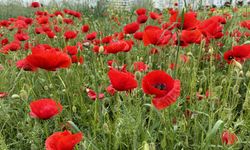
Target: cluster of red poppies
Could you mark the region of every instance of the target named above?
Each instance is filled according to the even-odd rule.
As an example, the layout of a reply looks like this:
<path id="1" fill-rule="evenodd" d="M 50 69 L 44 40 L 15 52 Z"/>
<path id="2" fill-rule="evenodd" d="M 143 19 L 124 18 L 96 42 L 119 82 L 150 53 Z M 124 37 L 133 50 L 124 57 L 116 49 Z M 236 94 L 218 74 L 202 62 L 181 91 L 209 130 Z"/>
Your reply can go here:
<path id="1" fill-rule="evenodd" d="M 224 24 L 231 18 L 230 14 L 225 14 L 222 16 L 212 16 L 204 20 L 197 20 L 197 12 L 191 11 L 183 13 L 173 9 L 169 9 L 169 19 L 163 23 L 163 15 L 155 12 L 150 12 L 149 16 L 157 25 L 144 25 L 148 20 L 147 11 L 144 7 L 136 10 L 137 17 L 135 21 L 124 26 L 123 31 L 112 33 L 103 37 L 102 33 L 96 31 L 90 32 L 90 26 L 86 23 L 78 29 L 71 30 L 69 25 L 74 25 L 75 19 L 82 20 L 82 14 L 73 10 L 66 9 L 62 11 L 56 11 L 51 14 L 44 11 L 37 10 L 35 14 L 36 18 L 28 18 L 21 16 L 0 21 L 0 27 L 10 31 L 16 31 L 13 37 L 13 41 L 5 37 L 4 33 L 0 33 L 1 44 L 0 53 L 7 54 L 12 51 L 25 50 L 31 50 L 31 53 L 24 58 L 16 62 L 16 67 L 28 71 L 35 71 L 40 68 L 49 71 L 55 71 L 60 68 L 69 68 L 74 63 L 83 64 L 83 56 L 80 56 L 80 51 L 82 51 L 84 46 L 88 47 L 92 46 L 92 52 L 108 55 L 123 52 L 130 52 L 135 44 L 135 41 L 139 42 L 142 41 L 145 46 L 152 45 L 155 47 L 150 50 L 151 54 L 159 53 L 158 46 L 162 47 L 167 45 L 187 47 L 191 44 L 201 44 L 203 40 L 205 45 L 209 47 L 210 42 L 222 38 L 225 34 L 237 38 L 250 36 L 249 30 L 243 33 L 236 30 L 233 34 L 223 33 Z M 145 94 L 153 95 L 152 104 L 159 110 L 166 108 L 176 102 L 181 92 L 181 82 L 173 78 L 163 70 L 152 70 L 145 75 L 142 79 L 142 89 Z M 120 69 L 114 67 L 114 60 L 108 62 L 109 70 L 107 73 L 111 83 L 105 90 L 112 96 L 118 91 L 131 91 L 139 86 L 134 74 L 128 71 L 125 65 Z M 67 130 L 63 132 L 57 132 L 50 136 L 46 141 L 46 149 L 50 150 L 73 149 L 75 145 L 81 141 L 82 137 L 82 133 L 73 134 Z M 30 103 L 31 116 L 40 119 L 48 119 L 60 113 L 63 108 L 61 104 L 51 99 L 40 99 Z M 250 58 L 250 43 L 237 46 L 233 46 L 232 49 L 224 53 L 224 58 L 228 63 L 237 62 L 242 63 Z M 42 44 L 37 41 L 35 37 L 32 40 L 30 31 L 34 27 L 34 33 L 44 35 L 51 40 L 62 37 L 66 44 L 63 48 L 54 47 L 48 44 Z M 227 144 L 232 144 L 237 141 L 237 137 L 227 131 L 223 135 L 222 140 Z M 143 62 L 134 62 L 134 71 L 147 71 L 149 66 Z M 94 100 L 103 98 L 105 94 L 101 93 L 98 95 L 91 89 L 87 87 L 87 93 L 90 99 Z M 250 21 L 246 20 L 239 23 L 242 28 L 250 29 Z M 186 63 L 189 58 L 185 55 L 181 55 L 181 60 Z M 31 6 L 35 8 L 40 7 L 39 3 L 33 2 Z M 84 37 L 82 41 L 73 40 L 79 36 Z M 113 20 L 120 26 L 119 20 L 114 17 Z M 8 94 L 1 92 L 0 99 Z M 220 55 L 215 54 L 214 57 L 220 59 Z M 169 68 L 174 69 L 175 64 L 172 64 Z M 129 36 L 126 35 L 133 35 L 134 39 Z M 219 47 L 224 44 L 218 43 Z"/>
<path id="2" fill-rule="evenodd" d="M 67 130 L 66 130 L 62 132 L 56 132 L 54 133 L 46 139 L 45 146 L 46 146 L 46 150 L 62 150 L 64 149 L 69 150 L 73 150 L 76 144 L 77 144 L 82 140 L 83 136 L 81 132 L 74 134 Z M 52 99 L 40 99 L 30 103 L 30 111 L 31 109 L 30 115 L 35 118 L 42 119 L 44 120 L 49 119 L 54 116 L 61 112 L 63 108 L 61 104 Z"/>

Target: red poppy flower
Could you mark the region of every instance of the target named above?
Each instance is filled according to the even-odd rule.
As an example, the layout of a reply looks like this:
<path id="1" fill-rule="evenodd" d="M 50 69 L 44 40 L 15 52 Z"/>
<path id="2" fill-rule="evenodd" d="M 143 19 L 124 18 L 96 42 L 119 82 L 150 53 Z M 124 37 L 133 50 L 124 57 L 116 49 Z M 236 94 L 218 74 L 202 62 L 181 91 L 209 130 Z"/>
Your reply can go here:
<path id="1" fill-rule="evenodd" d="M 37 34 L 42 34 L 44 32 L 42 28 L 40 27 L 36 27 L 34 32 Z"/>
<path id="2" fill-rule="evenodd" d="M 61 104 L 60 103 L 55 101 L 52 99 L 38 99 L 40 100 L 36 100 L 30 103 L 30 111 L 31 109 L 30 115 L 35 118 L 43 119 L 44 120 L 49 119 L 54 116 L 61 112 L 63 108 Z"/>
<path id="3" fill-rule="evenodd" d="M 208 40 L 212 38 L 213 38 L 217 39 L 222 37 L 223 36 L 222 29 L 223 31 L 223 26 L 219 22 L 212 19 L 208 19 L 203 21 L 202 21 L 197 28 L 199 29 L 197 30 L 200 30 L 205 37 L 207 37 Z"/>
<path id="4" fill-rule="evenodd" d="M 189 62 L 189 57 L 187 55 L 183 54 L 181 54 L 180 57 L 181 61 L 183 61 L 185 63 Z"/>
<path id="5" fill-rule="evenodd" d="M 136 11 L 136 13 L 138 16 L 143 15 L 145 15 L 147 11 L 145 8 L 138 8 Z"/>
<path id="6" fill-rule="evenodd" d="M 238 141 L 238 139 L 236 135 L 237 134 L 232 133 L 229 131 L 225 131 L 222 133 L 221 140 L 222 138 L 222 143 L 224 143 L 228 145 L 232 145 Z"/>
<path id="7" fill-rule="evenodd" d="M 78 51 L 77 46 L 66 46 L 64 49 L 65 53 L 66 52 L 70 55 L 76 55 Z"/>
<path id="8" fill-rule="evenodd" d="M 20 49 L 21 47 L 21 45 L 19 41 L 12 41 L 12 42 L 4 46 L 3 49 L 4 52 L 12 51 L 16 51 Z"/>
<path id="9" fill-rule="evenodd" d="M 72 19 L 68 18 L 64 18 L 63 21 L 64 23 L 69 24 L 74 24 L 74 21 Z"/>
<path id="10" fill-rule="evenodd" d="M 182 29 L 185 30 L 190 30 L 195 29 L 200 22 L 200 21 L 196 19 L 197 14 L 194 12 L 188 12 L 184 14 L 183 22 L 183 26 Z M 172 11 L 171 18 L 170 16 L 169 20 L 172 24 L 176 24 L 178 28 L 181 28 L 182 20 L 181 16 L 177 16 L 179 15 L 179 12 L 177 11 Z"/>
<path id="11" fill-rule="evenodd" d="M 131 50 L 132 46 L 132 45 L 133 44 L 128 41 L 123 40 L 119 40 L 119 41 L 109 43 L 109 45 L 105 46 L 104 47 L 105 53 L 110 54 L 110 53 L 115 54 L 119 52 L 126 52 L 130 50 Z"/>
<path id="12" fill-rule="evenodd" d="M 234 46 L 232 50 L 228 50 L 228 51 L 224 53 L 224 58 L 227 62 L 228 64 L 232 63 L 232 61 L 233 59 L 239 62 L 243 62 L 247 60 L 248 59 L 250 59 L 250 44 L 246 44 L 244 45 L 238 46 Z"/>
<path id="13" fill-rule="evenodd" d="M 49 22 L 49 17 L 47 16 L 38 16 L 40 17 L 36 18 L 37 22 L 42 25 L 43 24 L 48 24 Z"/>
<path id="14" fill-rule="evenodd" d="M 9 42 L 8 38 L 5 38 L 1 40 L 1 45 L 3 46 L 9 43 Z"/>
<path id="15" fill-rule="evenodd" d="M 112 36 L 107 36 L 103 38 L 102 41 L 103 44 L 106 44 L 111 42 L 113 38 Z"/>
<path id="16" fill-rule="evenodd" d="M 46 25 L 42 25 L 42 29 L 44 33 L 45 32 L 52 31 L 50 27 Z"/>
<path id="17" fill-rule="evenodd" d="M 123 32 L 121 32 L 117 34 L 117 39 L 119 40 L 123 40 L 125 35 Z"/>
<path id="18" fill-rule="evenodd" d="M 39 11 L 39 10 L 34 13 L 38 16 L 47 16 L 48 14 L 48 12 L 43 11 Z"/>
<path id="19" fill-rule="evenodd" d="M 89 40 L 94 40 L 96 38 L 97 34 L 97 32 L 93 32 L 91 33 L 86 35 L 86 39 Z"/>
<path id="20" fill-rule="evenodd" d="M 172 36 L 172 33 L 168 30 L 161 30 L 159 27 L 155 26 L 147 26 L 144 31 L 143 38 L 144 45 L 146 46 L 150 44 L 156 45 L 160 46 L 168 44 L 168 43 Z"/>
<path id="21" fill-rule="evenodd" d="M 236 39 L 240 39 L 243 35 L 242 34 L 239 30 L 235 29 L 236 30 L 233 30 L 230 34 L 231 37 L 235 37 Z"/>
<path id="22" fill-rule="evenodd" d="M 208 19 L 215 21 L 216 22 L 218 22 L 222 24 L 226 24 L 226 18 L 225 18 L 221 16 L 213 16 Z"/>
<path id="23" fill-rule="evenodd" d="M 28 41 L 24 43 L 24 50 L 27 50 L 32 46 Z"/>
<path id="24" fill-rule="evenodd" d="M 79 48 L 82 52 L 83 48 L 83 44 L 81 42 L 77 42 L 76 44 L 77 48 Z"/>
<path id="25" fill-rule="evenodd" d="M 246 37 L 250 37 L 250 32 L 247 32 L 247 31 L 242 34 Z"/>
<path id="26" fill-rule="evenodd" d="M 198 30 L 183 30 L 181 34 L 181 39 L 180 39 L 182 43 L 182 44 L 186 45 L 184 44 L 191 44 L 193 43 L 200 44 L 200 43 L 202 39 L 202 33 Z M 178 43 L 178 41 L 176 38 L 176 43 Z"/>
<path id="27" fill-rule="evenodd" d="M 172 30 L 177 26 L 169 22 L 165 22 L 167 23 L 162 24 L 162 29 Z"/>
<path id="28" fill-rule="evenodd" d="M 138 40 L 142 40 L 143 38 L 143 36 L 144 32 L 138 32 L 134 33 L 134 38 Z"/>
<path id="29" fill-rule="evenodd" d="M 65 13 L 78 18 L 79 20 L 81 17 L 81 13 L 73 10 L 65 9 L 64 10 Z"/>
<path id="30" fill-rule="evenodd" d="M 66 68 L 70 67 L 71 63 L 71 61 L 70 57 L 66 54 L 62 52 L 58 51 L 57 51 L 54 49 L 43 50 L 41 49 L 37 49 L 37 52 L 32 51 L 32 54 L 28 55 L 26 58 L 26 59 L 29 63 L 30 64 L 35 67 L 44 69 L 50 71 L 54 71 L 59 68 Z"/>
<path id="31" fill-rule="evenodd" d="M 0 92 L 0 98 L 3 98 L 7 96 L 9 94 L 5 92 Z"/>
<path id="32" fill-rule="evenodd" d="M 45 32 L 48 37 L 48 38 L 52 39 L 55 38 L 56 35 L 55 34 L 53 31 L 48 31 L 46 32 Z"/>
<path id="33" fill-rule="evenodd" d="M 143 62 L 135 62 L 134 65 L 134 70 L 137 71 L 141 71 L 139 72 L 146 71 L 148 69 L 148 65 L 147 65 Z"/>
<path id="34" fill-rule="evenodd" d="M 4 27 L 8 27 L 11 23 L 10 21 L 6 20 L 1 20 L 0 22 L 0 26 Z"/>
<path id="35" fill-rule="evenodd" d="M 112 97 L 116 92 L 116 90 L 114 89 L 112 85 L 109 85 L 106 89 L 107 93 L 109 93 Z"/>
<path id="36" fill-rule="evenodd" d="M 158 54 L 159 52 L 160 51 L 156 48 L 151 48 L 149 53 L 152 54 Z"/>
<path id="37" fill-rule="evenodd" d="M 57 16 L 61 15 L 59 16 L 64 16 L 62 12 L 57 10 L 58 11 L 56 11 L 53 13 Z"/>
<path id="38" fill-rule="evenodd" d="M 16 66 L 18 69 L 22 69 L 26 71 L 36 71 L 37 68 L 31 65 L 26 59 L 21 59 L 23 60 L 20 60 L 16 62 Z"/>
<path id="39" fill-rule="evenodd" d="M 18 29 L 27 29 L 28 27 L 27 23 L 23 20 L 18 20 L 14 22 L 14 27 Z"/>
<path id="40" fill-rule="evenodd" d="M 143 24 L 143 23 L 147 22 L 148 18 L 149 17 L 145 15 L 141 15 L 137 17 L 137 21 L 139 24 Z"/>
<path id="41" fill-rule="evenodd" d="M 175 102 L 180 95 L 180 81 L 178 80 L 174 80 L 173 78 L 163 71 L 159 70 L 155 70 L 150 72 L 145 76 L 143 77 L 142 81 L 142 85 L 143 91 L 147 94 L 153 95 L 155 96 L 152 101 L 153 105 L 158 109 L 160 110 L 165 108 L 169 106 Z"/>
<path id="42" fill-rule="evenodd" d="M 39 2 L 32 2 L 31 5 L 31 7 L 36 8 L 40 7 L 41 6 Z"/>
<path id="43" fill-rule="evenodd" d="M 15 39 L 21 41 L 25 41 L 29 39 L 29 38 L 28 34 L 22 33 L 18 33 L 16 34 L 15 35 Z"/>
<path id="44" fill-rule="evenodd" d="M 170 69 L 173 70 L 176 68 L 176 64 L 174 63 L 170 63 L 169 66 Z"/>
<path id="45" fill-rule="evenodd" d="M 46 139 L 45 144 L 46 150 L 73 150 L 76 144 L 77 144 L 82 140 L 83 136 L 84 135 L 80 132 L 75 134 L 73 134 L 69 131 L 66 130 L 62 132 L 56 132 L 51 135 Z"/>
<path id="46" fill-rule="evenodd" d="M 128 24 L 126 26 L 125 25 L 123 29 L 125 34 L 132 34 L 136 32 L 139 28 L 140 27 L 139 23 L 135 22 Z"/>
<path id="47" fill-rule="evenodd" d="M 83 64 L 84 60 L 83 56 L 72 55 L 71 58 L 72 63 L 76 63 Z"/>
<path id="48" fill-rule="evenodd" d="M 162 16 L 162 15 L 155 12 L 150 12 L 150 18 L 154 20 L 160 19 Z"/>
<path id="49" fill-rule="evenodd" d="M 85 24 L 87 25 L 83 25 L 82 28 L 81 28 L 83 33 L 84 33 L 88 32 L 90 27 L 88 26 L 90 25 Z"/>
<path id="50" fill-rule="evenodd" d="M 101 40 L 97 39 L 95 39 L 91 41 L 93 44 L 98 45 L 101 43 Z M 85 41 L 90 42 L 88 40 Z"/>
<path id="51" fill-rule="evenodd" d="M 137 87 L 137 80 L 136 82 L 135 78 L 133 74 L 128 72 L 125 70 L 120 71 L 116 69 L 112 68 L 111 67 L 108 73 L 109 78 L 112 85 L 114 89 L 116 89 L 118 91 L 126 91 L 131 90 Z"/>
<path id="52" fill-rule="evenodd" d="M 134 45 L 134 41 L 132 40 L 126 40 L 125 42 L 129 45 L 124 48 L 124 52 L 127 52 L 131 50 L 133 45 Z"/>
<path id="53" fill-rule="evenodd" d="M 250 30 L 250 20 L 247 20 L 243 21 L 240 23 L 241 27 L 242 27 L 246 28 Z"/>
<path id="54" fill-rule="evenodd" d="M 73 31 L 66 31 L 64 34 L 64 38 L 67 40 L 76 38 L 77 34 L 77 32 Z"/>
<path id="55" fill-rule="evenodd" d="M 54 27 L 54 31 L 57 32 L 61 32 L 62 29 L 58 26 L 56 24 Z"/>
<path id="56" fill-rule="evenodd" d="M 90 99 L 95 101 L 98 97 L 98 99 L 103 99 L 104 98 L 104 94 L 102 93 L 101 93 L 97 95 L 96 92 L 89 88 L 87 88 L 86 91 L 88 95 L 88 96 Z"/>
<path id="57" fill-rule="evenodd" d="M 99 53 L 99 51 L 100 47 L 98 45 L 94 45 L 92 49 L 93 52 L 98 53 Z"/>

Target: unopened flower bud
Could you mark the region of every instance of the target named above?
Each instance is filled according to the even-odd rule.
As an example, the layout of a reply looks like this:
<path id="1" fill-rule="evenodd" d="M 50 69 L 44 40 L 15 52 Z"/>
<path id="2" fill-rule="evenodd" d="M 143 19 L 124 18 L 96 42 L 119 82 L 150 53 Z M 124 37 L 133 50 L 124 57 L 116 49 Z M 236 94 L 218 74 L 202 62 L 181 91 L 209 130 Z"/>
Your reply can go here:
<path id="1" fill-rule="evenodd" d="M 17 99 L 21 97 L 17 94 L 14 94 L 10 97 L 13 99 Z"/>
<path id="2" fill-rule="evenodd" d="M 241 70 L 242 70 L 242 66 L 238 61 L 234 60 L 232 61 L 234 61 L 233 64 L 238 68 Z"/>
<path id="3" fill-rule="evenodd" d="M 101 46 L 99 48 L 99 53 L 103 53 L 104 52 L 104 48 L 105 47 Z"/>

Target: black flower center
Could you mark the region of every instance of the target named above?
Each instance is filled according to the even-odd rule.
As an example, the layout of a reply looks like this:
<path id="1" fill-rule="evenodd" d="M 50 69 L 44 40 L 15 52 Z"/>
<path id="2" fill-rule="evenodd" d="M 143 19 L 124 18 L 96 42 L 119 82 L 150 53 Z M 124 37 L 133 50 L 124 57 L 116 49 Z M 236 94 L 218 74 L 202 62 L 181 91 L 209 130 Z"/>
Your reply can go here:
<path id="1" fill-rule="evenodd" d="M 235 58 L 233 56 L 229 56 L 228 59 L 229 60 L 231 60 Z"/>
<path id="2" fill-rule="evenodd" d="M 160 90 L 165 90 L 166 89 L 166 85 L 162 83 L 158 83 L 154 85 L 154 87 Z"/>

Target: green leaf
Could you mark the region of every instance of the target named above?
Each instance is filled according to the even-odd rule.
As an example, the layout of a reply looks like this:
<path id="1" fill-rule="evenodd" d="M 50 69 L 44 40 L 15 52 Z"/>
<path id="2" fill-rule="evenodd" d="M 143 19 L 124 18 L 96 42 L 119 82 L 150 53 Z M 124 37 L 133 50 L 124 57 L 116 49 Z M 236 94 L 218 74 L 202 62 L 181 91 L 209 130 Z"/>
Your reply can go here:
<path id="1" fill-rule="evenodd" d="M 223 122 L 222 120 L 218 120 L 210 131 L 208 131 L 206 138 L 206 140 L 210 140 L 211 137 L 215 135 L 215 134 L 219 129 Z"/>

